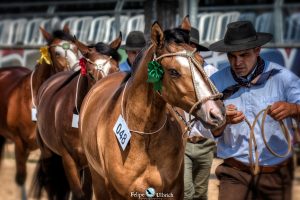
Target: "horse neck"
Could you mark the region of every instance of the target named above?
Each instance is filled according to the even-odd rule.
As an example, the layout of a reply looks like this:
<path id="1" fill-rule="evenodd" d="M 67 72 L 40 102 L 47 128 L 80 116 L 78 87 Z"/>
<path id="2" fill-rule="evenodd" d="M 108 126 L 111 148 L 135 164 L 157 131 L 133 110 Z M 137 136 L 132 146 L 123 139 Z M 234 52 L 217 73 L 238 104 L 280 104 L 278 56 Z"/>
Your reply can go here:
<path id="1" fill-rule="evenodd" d="M 52 69 L 53 67 L 50 65 L 44 62 L 41 64 L 37 64 L 34 71 L 32 73 L 31 83 L 32 85 L 34 96 L 36 96 L 38 90 L 45 80 L 46 81 L 52 74 L 53 76 L 54 72 Z"/>
<path id="2" fill-rule="evenodd" d="M 153 57 L 154 47 L 152 46 L 146 51 L 141 63 L 133 77 L 131 81 L 128 82 L 128 85 L 125 89 L 124 102 L 122 102 L 124 107 L 124 116 L 125 120 L 130 119 L 131 123 L 128 122 L 130 128 L 139 130 L 143 129 L 146 131 L 150 131 L 156 129 L 161 125 L 161 121 L 165 120 L 166 114 L 166 103 L 158 93 L 154 91 L 152 84 L 147 83 L 147 72 L 148 74 L 147 66 Z M 134 123 L 138 121 L 140 123 Z"/>
<path id="3" fill-rule="evenodd" d="M 88 75 L 85 76 L 79 75 L 78 76 L 75 87 L 76 87 L 75 91 L 76 99 L 77 99 L 76 104 L 77 104 L 76 106 L 79 112 L 80 112 L 80 108 L 82 104 L 84 98 L 93 85 L 97 82 Z"/>

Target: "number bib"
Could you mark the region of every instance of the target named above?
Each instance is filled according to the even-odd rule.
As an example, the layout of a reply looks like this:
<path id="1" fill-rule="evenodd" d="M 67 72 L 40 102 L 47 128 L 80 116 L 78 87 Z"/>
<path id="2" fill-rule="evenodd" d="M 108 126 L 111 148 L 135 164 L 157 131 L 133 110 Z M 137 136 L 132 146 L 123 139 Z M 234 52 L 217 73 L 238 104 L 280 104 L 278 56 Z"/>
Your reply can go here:
<path id="1" fill-rule="evenodd" d="M 113 129 L 118 140 L 123 150 L 124 151 L 130 139 L 131 135 L 131 134 L 127 125 L 125 121 L 121 115 L 119 115 L 118 119 Z"/>
<path id="2" fill-rule="evenodd" d="M 73 114 L 72 121 L 72 127 L 74 128 L 78 128 L 79 119 L 79 115 L 75 114 Z"/>
<path id="3" fill-rule="evenodd" d="M 37 115 L 36 117 L 37 113 L 37 109 L 34 107 L 32 107 L 31 112 L 32 121 L 37 121 Z"/>

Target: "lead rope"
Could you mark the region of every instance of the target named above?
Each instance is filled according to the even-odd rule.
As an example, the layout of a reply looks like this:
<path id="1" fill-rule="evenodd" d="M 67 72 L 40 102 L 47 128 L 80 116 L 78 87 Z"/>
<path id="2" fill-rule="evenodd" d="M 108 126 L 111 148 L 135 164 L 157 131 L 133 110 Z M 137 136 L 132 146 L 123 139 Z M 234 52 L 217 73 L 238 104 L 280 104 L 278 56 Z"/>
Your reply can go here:
<path id="1" fill-rule="evenodd" d="M 165 125 L 167 121 L 167 117 L 166 115 L 165 120 L 161 127 L 155 131 L 151 132 L 149 132 L 139 131 L 130 129 L 129 128 L 130 132 L 134 132 L 139 134 L 142 135 L 151 135 L 156 133 L 160 131 Z M 121 102 L 121 108 L 122 116 L 124 117 L 124 121 L 126 122 L 125 115 L 124 116 L 124 111 L 123 104 L 125 91 L 127 87 L 128 81 L 127 81 L 124 88 L 122 95 Z"/>
<path id="2" fill-rule="evenodd" d="M 33 75 L 35 71 L 36 70 L 33 70 L 30 77 L 30 85 L 32 102 L 33 107 L 36 108 L 36 106 L 34 102 L 33 86 Z"/>
<path id="3" fill-rule="evenodd" d="M 283 122 L 283 120 L 279 121 L 281 129 L 283 133 L 288 144 L 288 148 L 286 152 L 283 154 L 279 154 L 277 153 L 269 146 L 265 136 L 264 128 L 265 120 L 269 111 L 271 107 L 270 104 L 267 108 L 262 110 L 256 115 L 252 125 L 251 124 L 247 118 L 245 118 L 245 122 L 246 122 L 250 129 L 249 146 L 249 157 L 251 170 L 253 175 L 257 175 L 260 171 L 259 164 L 258 152 L 257 145 L 255 137 L 254 129 L 260 115 L 263 113 L 263 115 L 261 125 L 261 132 L 264 143 L 267 148 L 274 156 L 282 158 L 286 157 L 291 151 L 292 147 L 292 145 L 290 139 L 290 135 L 287 128 Z M 252 155 L 253 148 L 253 144 L 254 146 L 255 155 L 255 159 L 253 162 L 253 153 Z"/>

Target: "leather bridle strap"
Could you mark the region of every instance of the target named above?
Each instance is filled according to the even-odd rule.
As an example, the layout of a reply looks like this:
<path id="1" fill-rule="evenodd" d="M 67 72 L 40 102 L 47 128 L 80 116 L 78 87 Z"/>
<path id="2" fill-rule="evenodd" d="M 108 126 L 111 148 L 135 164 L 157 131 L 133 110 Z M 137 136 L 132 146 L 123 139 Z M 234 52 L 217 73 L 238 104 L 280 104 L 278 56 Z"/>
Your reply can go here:
<path id="1" fill-rule="evenodd" d="M 185 135 L 186 132 L 191 130 L 191 128 L 195 122 L 195 120 L 192 120 L 192 113 L 197 107 L 198 106 L 204 103 L 209 100 L 214 100 L 221 99 L 223 95 L 223 94 L 218 91 L 216 87 L 209 78 L 205 71 L 204 70 L 202 65 L 196 59 L 194 55 L 197 50 L 195 48 L 193 51 L 189 51 L 177 53 L 167 53 L 160 56 L 156 58 L 154 58 L 155 62 L 165 57 L 178 56 L 185 57 L 188 59 L 189 65 L 193 80 L 193 83 L 198 101 L 192 106 L 188 114 L 189 114 L 189 121 L 187 122 L 184 120 L 186 127 L 185 126 L 185 131 L 183 135 Z M 199 71 L 202 77 L 209 85 L 213 93 L 211 96 L 209 96 L 201 98 L 201 96 L 199 92 L 200 91 L 199 87 L 199 83 L 196 81 L 195 74 L 196 69 Z M 184 119 L 177 111 L 173 108 L 174 112 L 178 115 L 180 119 Z"/>

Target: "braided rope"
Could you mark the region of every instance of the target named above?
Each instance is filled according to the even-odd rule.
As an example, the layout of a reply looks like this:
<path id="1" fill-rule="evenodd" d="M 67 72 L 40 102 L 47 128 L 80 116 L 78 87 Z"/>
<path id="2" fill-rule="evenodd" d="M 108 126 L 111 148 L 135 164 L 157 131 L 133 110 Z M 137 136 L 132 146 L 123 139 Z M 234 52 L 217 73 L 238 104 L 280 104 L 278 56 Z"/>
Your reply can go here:
<path id="1" fill-rule="evenodd" d="M 267 142 L 265 134 L 264 129 L 265 120 L 269 111 L 271 107 L 270 104 L 267 108 L 262 110 L 256 115 L 252 125 L 246 117 L 245 121 L 250 128 L 249 147 L 249 158 L 251 170 L 254 176 L 258 174 L 260 170 L 259 165 L 258 152 L 256 140 L 254 130 L 256 124 L 260 115 L 263 113 L 262 121 L 261 126 L 261 132 L 264 143 L 266 147 L 274 156 L 282 158 L 286 157 L 291 151 L 292 147 L 290 135 L 287 128 L 283 122 L 283 120 L 280 120 L 279 122 L 282 132 L 284 135 L 288 145 L 288 147 L 287 151 L 283 154 L 279 154 L 274 151 Z M 254 145 L 255 157 L 254 162 L 252 153 L 253 149 L 253 145 Z"/>

